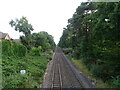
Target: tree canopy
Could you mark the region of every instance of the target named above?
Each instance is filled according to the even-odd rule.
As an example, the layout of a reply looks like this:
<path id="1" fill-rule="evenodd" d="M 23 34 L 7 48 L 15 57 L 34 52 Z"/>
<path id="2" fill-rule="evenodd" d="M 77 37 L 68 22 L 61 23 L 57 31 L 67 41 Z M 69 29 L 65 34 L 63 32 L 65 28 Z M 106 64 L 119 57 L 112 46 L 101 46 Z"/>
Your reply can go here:
<path id="1" fill-rule="evenodd" d="M 10 27 L 14 27 L 15 30 L 21 32 L 23 32 L 24 35 L 27 36 L 32 33 L 30 32 L 34 30 L 31 24 L 29 24 L 27 19 L 25 18 L 27 17 L 22 17 L 22 18 L 14 20 L 12 20 L 8 23 L 12 26 Z"/>
<path id="2" fill-rule="evenodd" d="M 32 33 L 30 32 L 34 30 L 31 24 L 29 24 L 27 19 L 25 18 L 27 17 L 23 17 L 19 19 L 14 20 L 16 21 L 11 20 L 9 23 L 11 26 L 12 27 L 17 31 L 22 32 L 23 32 L 24 36 L 20 36 L 20 37 L 22 44 L 26 46 L 28 50 L 29 49 L 30 49 L 33 47 L 39 48 L 37 47 L 41 46 L 44 51 L 48 50 L 49 49 L 54 49 L 55 45 L 55 43 L 53 38 L 54 37 L 48 34 L 48 33 L 43 31 L 38 33 L 34 33 L 30 34 Z"/>
<path id="3" fill-rule="evenodd" d="M 72 48 L 74 52 L 75 58 L 83 58 L 85 63 L 88 67 L 97 77 L 101 78 L 105 81 L 111 78 L 111 76 L 115 76 L 120 75 L 120 73 L 118 70 L 119 67 L 120 69 L 120 61 L 119 63 L 120 57 L 120 33 L 120 2 L 96 2 L 83 2 L 76 10 L 76 11 L 73 15 L 73 17 L 68 20 L 68 24 L 66 28 L 64 29 L 63 34 L 61 37 L 58 45 L 63 48 Z M 99 72 L 95 71 L 98 70 Z"/>
<path id="4" fill-rule="evenodd" d="M 55 45 L 55 43 L 53 37 L 54 36 L 49 35 L 47 32 L 43 31 L 38 33 L 34 33 L 30 36 L 32 37 L 32 41 L 31 45 L 33 42 L 34 46 L 33 44 L 34 47 L 42 46 L 43 50 L 52 49 L 54 49 Z"/>

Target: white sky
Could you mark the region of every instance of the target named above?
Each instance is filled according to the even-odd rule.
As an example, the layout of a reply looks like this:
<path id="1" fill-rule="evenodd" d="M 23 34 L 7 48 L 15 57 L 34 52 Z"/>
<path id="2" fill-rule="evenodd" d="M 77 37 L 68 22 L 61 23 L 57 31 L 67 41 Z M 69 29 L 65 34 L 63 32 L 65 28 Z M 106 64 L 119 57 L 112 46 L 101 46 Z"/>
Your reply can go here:
<path id="1" fill-rule="evenodd" d="M 9 24 L 9 22 L 11 19 L 20 18 L 23 16 L 27 17 L 29 23 L 33 25 L 34 30 L 33 32 L 47 31 L 45 32 L 47 32 L 54 37 L 55 42 L 58 43 L 63 31 L 63 28 L 66 27 L 67 23 L 67 20 L 72 17 L 72 16 L 76 10 L 76 9 L 80 4 L 82 1 L 86 1 L 84 0 L 0 0 L 0 31 L 4 32 L 9 34 L 11 38 L 16 39 L 18 39 L 21 34 L 22 36 L 22 33 L 18 33 L 20 32 L 14 30 Z"/>

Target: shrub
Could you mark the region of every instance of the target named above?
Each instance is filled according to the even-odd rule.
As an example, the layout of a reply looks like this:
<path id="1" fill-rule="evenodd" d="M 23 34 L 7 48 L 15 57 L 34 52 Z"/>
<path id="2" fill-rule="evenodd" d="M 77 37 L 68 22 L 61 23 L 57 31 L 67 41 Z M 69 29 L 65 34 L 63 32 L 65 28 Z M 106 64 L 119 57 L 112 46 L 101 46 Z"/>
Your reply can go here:
<path id="1" fill-rule="evenodd" d="M 21 56 L 19 57 L 24 56 L 25 56 L 27 51 L 27 49 L 24 45 L 20 44 L 22 45 L 19 45 L 19 51 L 18 56 Z"/>
<path id="2" fill-rule="evenodd" d="M 91 70 L 94 76 L 96 77 L 100 77 L 102 72 L 101 71 L 99 66 L 97 65 L 92 65 Z"/>
<path id="3" fill-rule="evenodd" d="M 25 83 L 27 79 L 28 75 L 27 77 L 27 73 L 26 75 L 15 74 L 17 75 L 12 75 L 2 79 L 4 80 L 3 84 L 4 88 L 25 88 Z M 7 82 L 7 83 L 6 84 L 6 82 Z"/>
<path id="4" fill-rule="evenodd" d="M 116 76 L 118 77 L 113 77 L 113 81 L 112 79 L 113 83 L 114 88 L 120 88 L 120 76 Z"/>
<path id="5" fill-rule="evenodd" d="M 22 57 L 26 55 L 27 49 L 24 45 L 14 42 L 12 44 L 12 50 L 15 56 Z"/>
<path id="6" fill-rule="evenodd" d="M 91 70 L 94 76 L 102 79 L 104 82 L 110 79 L 111 73 L 111 69 L 106 65 L 105 64 L 103 65 L 94 64 L 93 66 L 92 64 Z"/>
<path id="7" fill-rule="evenodd" d="M 2 40 L 2 54 L 5 55 L 9 56 L 12 55 L 11 46 L 11 44 L 9 40 Z"/>
<path id="8" fill-rule="evenodd" d="M 37 48 L 33 47 L 31 50 L 31 55 L 36 56 L 40 56 L 41 55 L 42 47 L 40 46 Z"/>
<path id="9" fill-rule="evenodd" d="M 8 40 L 2 40 L 2 54 L 6 56 L 11 56 L 18 57 L 22 57 L 26 55 L 27 50 L 25 46 L 21 44 L 15 42 L 11 42 Z"/>
<path id="10" fill-rule="evenodd" d="M 77 51 L 74 51 L 73 55 L 75 59 L 79 59 L 80 57 L 80 51 L 76 50 Z"/>

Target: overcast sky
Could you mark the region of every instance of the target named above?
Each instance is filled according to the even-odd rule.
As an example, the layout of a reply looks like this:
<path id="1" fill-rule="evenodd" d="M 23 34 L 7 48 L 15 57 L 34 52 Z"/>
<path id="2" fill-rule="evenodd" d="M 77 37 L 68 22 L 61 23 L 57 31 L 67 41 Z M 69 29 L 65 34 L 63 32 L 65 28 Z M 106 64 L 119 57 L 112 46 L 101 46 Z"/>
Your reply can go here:
<path id="1" fill-rule="evenodd" d="M 79 6 L 82 1 L 86 1 L 84 0 L 0 0 L 0 31 L 4 32 L 9 34 L 11 38 L 16 39 L 18 39 L 21 34 L 22 36 L 22 33 L 18 33 L 20 32 L 14 30 L 9 24 L 9 22 L 11 19 L 20 18 L 23 16 L 27 17 L 29 23 L 33 25 L 34 30 L 33 32 L 47 31 L 45 32 L 47 32 L 54 37 L 55 42 L 58 43 L 63 31 L 63 28 L 66 27 L 67 23 L 67 20 L 72 17 L 73 13 L 75 12 L 77 7 Z"/>

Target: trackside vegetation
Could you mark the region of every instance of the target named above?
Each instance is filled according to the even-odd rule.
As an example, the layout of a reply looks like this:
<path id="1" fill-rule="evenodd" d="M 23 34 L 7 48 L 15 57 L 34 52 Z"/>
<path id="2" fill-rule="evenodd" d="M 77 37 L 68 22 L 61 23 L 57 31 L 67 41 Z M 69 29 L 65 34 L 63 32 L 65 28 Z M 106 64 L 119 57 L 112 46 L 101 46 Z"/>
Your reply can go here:
<path id="1" fill-rule="evenodd" d="M 20 37 L 21 44 L 13 41 L 5 40 L 0 41 L 0 44 L 2 44 L 2 88 L 6 90 L 8 88 L 40 88 L 40 84 L 42 83 L 44 74 L 48 63 L 52 58 L 53 51 L 55 47 L 55 43 L 52 36 L 45 32 L 44 31 L 36 33 L 30 33 L 35 29 L 33 29 L 31 24 L 29 24 L 27 19 L 25 18 L 27 17 L 23 17 L 14 21 L 15 20 L 11 20 L 9 24 L 17 31 L 21 32 L 25 35 L 21 36 Z"/>
<path id="2" fill-rule="evenodd" d="M 36 48 L 32 48 L 29 52 L 31 53 L 28 53 L 28 51 L 26 47 L 24 45 L 16 43 L 17 42 L 12 42 L 11 44 L 11 42 L 7 40 L 3 40 L 2 43 L 2 48 L 3 46 L 2 51 L 2 84 L 3 88 L 36 88 L 34 87 L 39 88 L 41 83 L 42 83 L 43 77 L 44 74 L 46 69 L 49 58 L 51 58 L 52 54 L 46 55 L 42 53 L 41 48 L 41 47 Z M 22 75 L 21 73 L 20 75 L 20 70 L 26 70 L 26 73 Z"/>
<path id="3" fill-rule="evenodd" d="M 120 69 L 119 71 L 120 65 L 120 24 L 120 2 L 84 2 L 77 8 L 75 14 L 74 12 L 73 17 L 68 20 L 68 25 L 64 29 L 63 34 L 61 37 L 58 45 L 64 49 L 69 48 L 66 50 L 69 50 L 72 55 L 72 58 L 76 59 L 74 60 L 80 59 L 82 60 L 88 69 L 93 75 L 95 77 L 100 79 L 104 82 L 109 84 L 110 87 L 116 88 L 120 88 Z"/>

